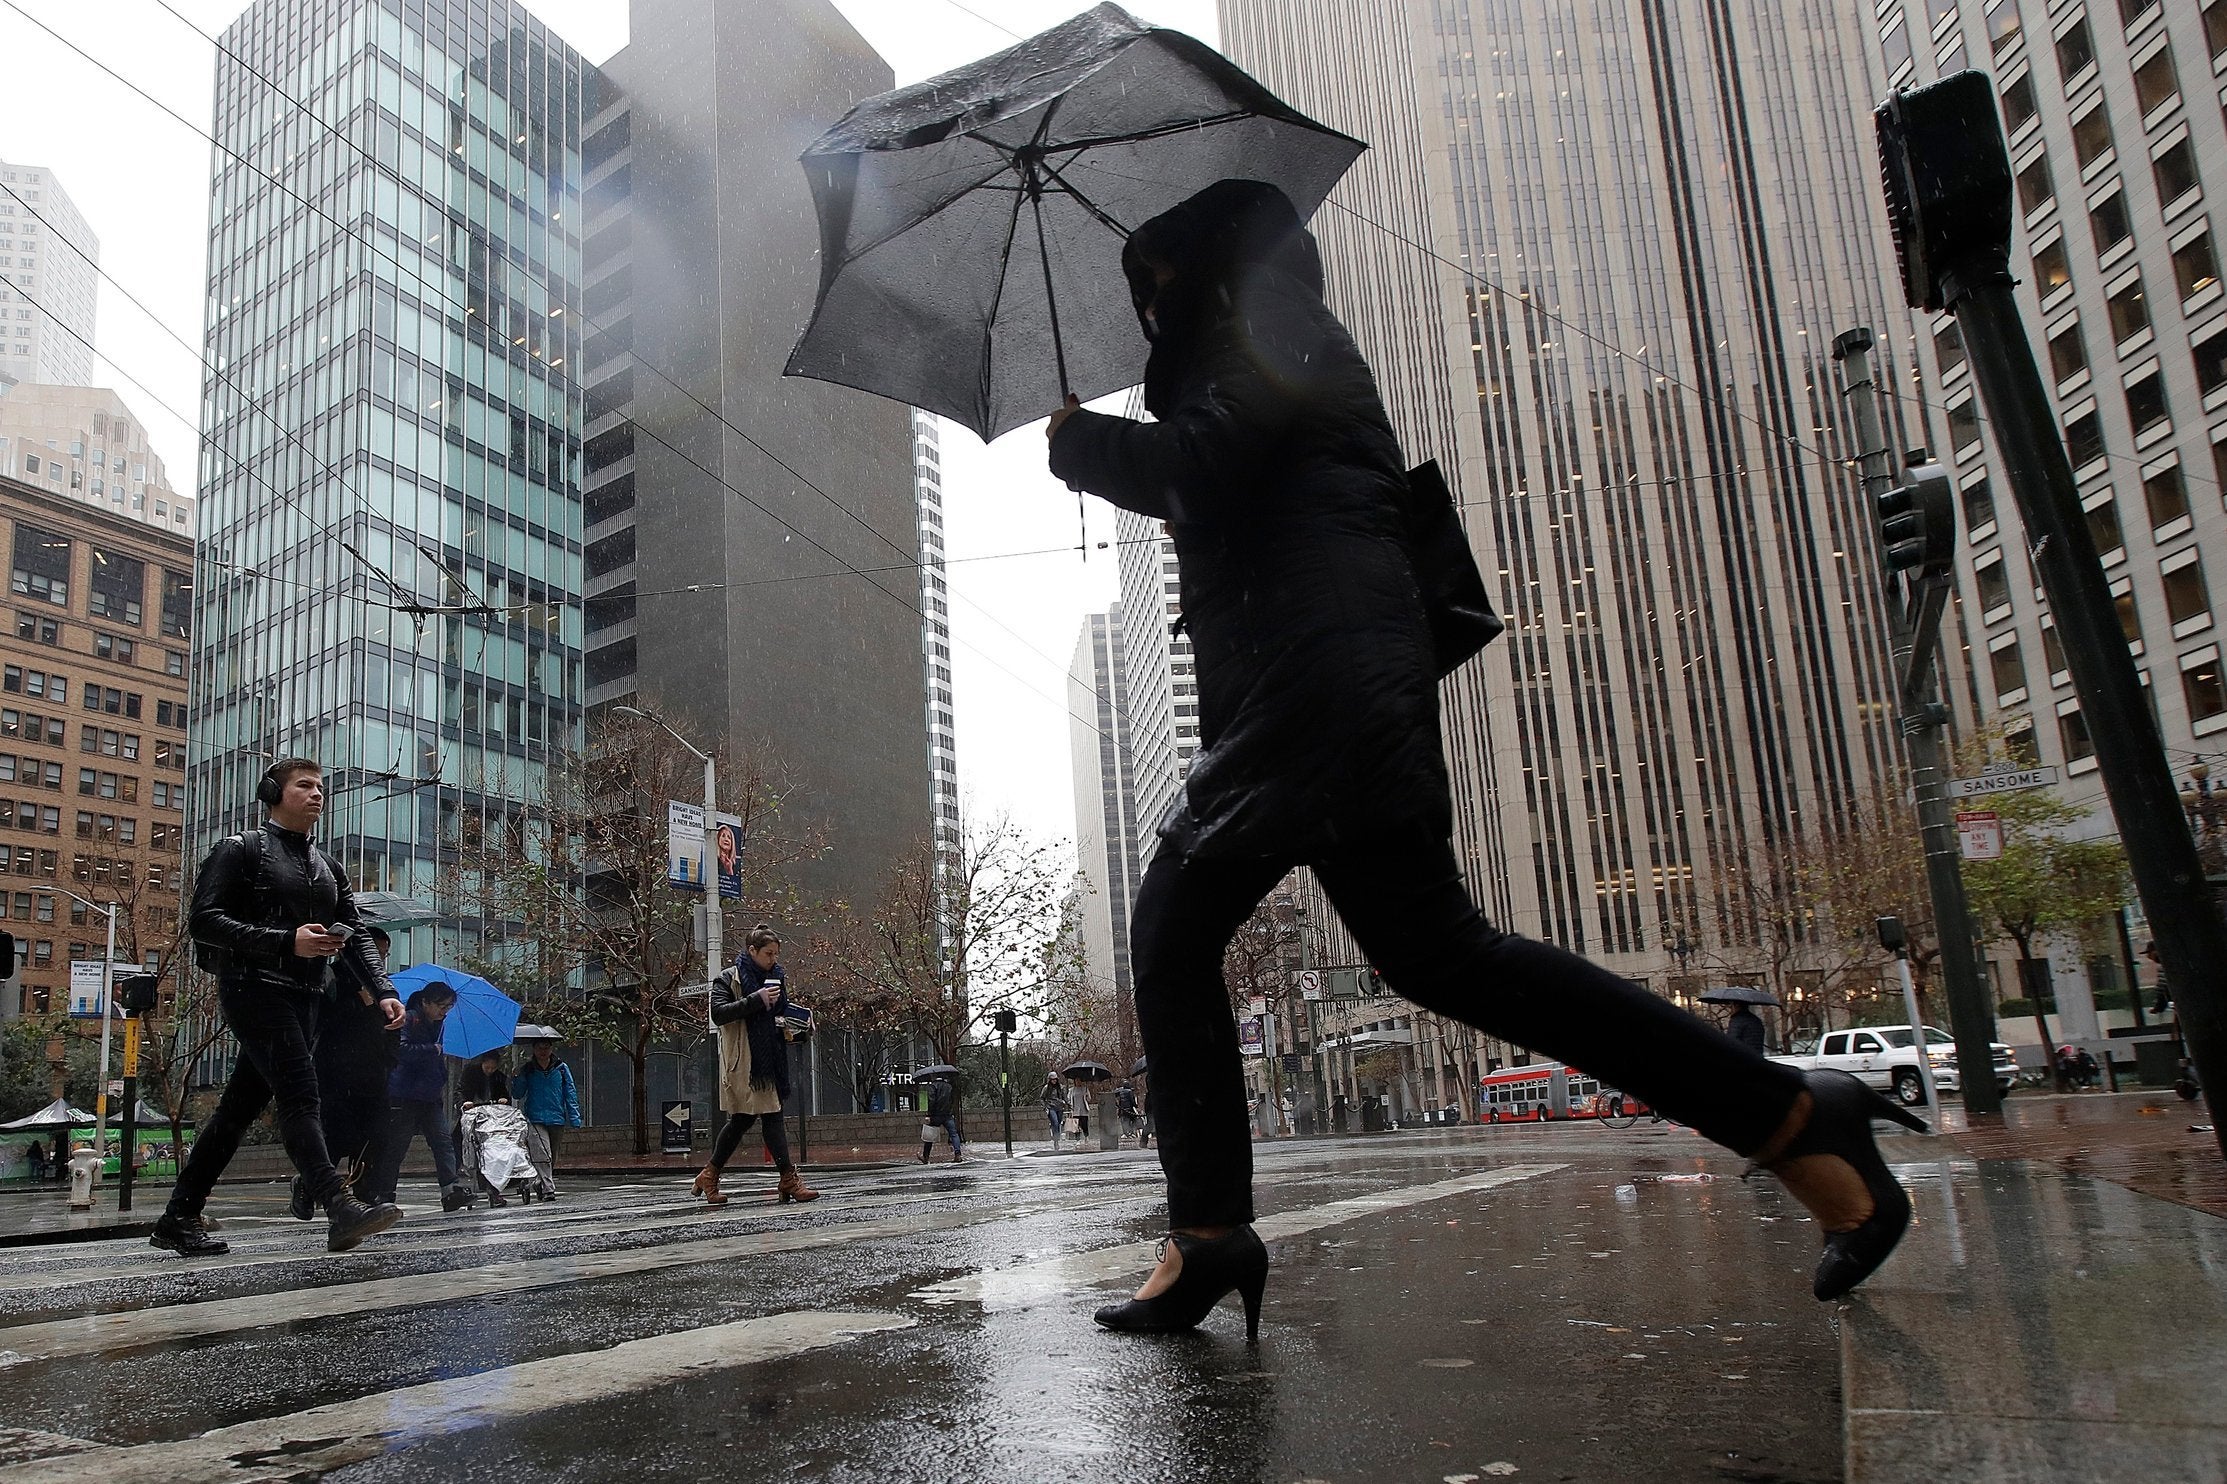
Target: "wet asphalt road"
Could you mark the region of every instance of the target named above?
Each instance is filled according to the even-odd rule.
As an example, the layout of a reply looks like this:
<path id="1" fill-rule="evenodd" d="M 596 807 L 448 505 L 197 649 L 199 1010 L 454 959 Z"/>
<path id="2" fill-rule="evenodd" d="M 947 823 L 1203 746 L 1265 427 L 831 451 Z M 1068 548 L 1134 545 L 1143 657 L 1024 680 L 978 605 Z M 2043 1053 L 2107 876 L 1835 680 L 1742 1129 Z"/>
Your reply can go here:
<path id="1" fill-rule="evenodd" d="M 1393 1135 L 1259 1147 L 1258 1202 L 1275 1257 L 1258 1349 L 1247 1347 L 1234 1298 L 1195 1336 L 1144 1340 L 1097 1331 L 1089 1312 L 1138 1281 L 1161 1213 L 1155 1155 L 1137 1151 L 827 1174 L 811 1207 L 766 1205 L 771 1180 L 748 1172 L 719 1213 L 689 1202 L 684 1176 L 571 1184 L 562 1203 L 442 1216 L 421 1188 L 413 1219 L 352 1255 L 325 1255 L 321 1229 L 285 1219 L 277 1186 L 220 1196 L 231 1257 L 191 1263 L 129 1241 L 0 1253 L 0 1430 L 0 1480 L 559 1479 L 1258 1480 L 1833 1480 L 1841 1477 L 1840 1365 L 1831 1312 L 1806 1296 L 1816 1230 L 1772 1181 L 1739 1182 L 1737 1163 L 1674 1130 L 1577 1126 Z"/>

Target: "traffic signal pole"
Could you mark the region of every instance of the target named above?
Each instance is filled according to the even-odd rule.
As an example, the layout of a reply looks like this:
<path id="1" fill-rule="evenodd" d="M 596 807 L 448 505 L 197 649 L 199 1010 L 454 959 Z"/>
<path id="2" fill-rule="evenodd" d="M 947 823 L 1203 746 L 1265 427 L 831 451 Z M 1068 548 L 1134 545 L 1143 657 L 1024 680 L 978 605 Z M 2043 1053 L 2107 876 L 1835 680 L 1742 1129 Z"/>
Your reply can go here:
<path id="1" fill-rule="evenodd" d="M 1911 304 L 1954 313 L 2005 476 L 2020 509 L 2034 566 L 2045 590 L 2120 838 L 2173 991 L 2189 1053 L 2213 1108 L 2214 1137 L 2227 1149 L 2216 1111 L 2227 1072 L 2227 918 L 2205 874 L 2086 519 L 2050 399 L 2019 316 L 2010 268 L 2012 178 L 1991 80 L 1970 70 L 1924 88 L 1890 96 L 1877 115 L 1888 210 Z"/>
<path id="2" fill-rule="evenodd" d="M 1982 972 L 1960 869 L 1960 847 L 1948 798 L 1944 740 L 1946 712 L 1935 697 L 1938 630 L 1953 569 L 1955 506 L 1950 497 L 1889 517 L 1899 523 L 1915 513 L 1921 559 L 1930 555 L 1932 568 L 1912 574 L 1917 603 L 1906 603 L 1891 572 L 1904 541 L 1893 541 L 1882 523 L 1887 610 L 1896 676 L 1898 722 L 1908 753 L 1952 1035 L 1956 1043 L 1963 1105 L 1968 1114 L 1999 1114 L 2003 1098 L 1993 1070 L 1994 1013 Z M 1893 470 L 1879 414 L 1872 362 L 1873 334 L 1867 327 L 1837 335 L 1834 352 L 1857 444 L 1863 489 L 1874 513 L 1887 510 L 1895 493 Z M 1916 1031 L 1923 1061 L 1923 1029 Z"/>

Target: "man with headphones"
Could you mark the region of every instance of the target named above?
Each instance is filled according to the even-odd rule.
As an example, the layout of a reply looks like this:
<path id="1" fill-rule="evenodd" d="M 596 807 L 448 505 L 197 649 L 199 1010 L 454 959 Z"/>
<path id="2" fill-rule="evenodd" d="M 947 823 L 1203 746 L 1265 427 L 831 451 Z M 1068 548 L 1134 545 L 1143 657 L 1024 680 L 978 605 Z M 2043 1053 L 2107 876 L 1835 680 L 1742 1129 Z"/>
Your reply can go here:
<path id="1" fill-rule="evenodd" d="M 311 1199 L 327 1211 L 327 1250 L 346 1251 L 398 1221 L 403 1213 L 391 1202 L 370 1206 L 353 1195 L 331 1160 L 322 1129 L 314 1050 L 337 960 L 344 962 L 351 985 L 368 986 L 388 1028 L 400 1026 L 404 1011 L 372 952 L 345 875 L 309 838 L 324 810 L 324 781 L 317 762 L 296 756 L 275 762 L 259 781 L 257 796 L 269 814 L 261 828 L 221 840 L 202 866 L 189 913 L 199 964 L 217 975 L 219 1004 L 241 1052 L 218 1106 L 202 1128 L 150 1244 L 192 1257 L 223 1254 L 229 1245 L 209 1233 L 201 1211 L 249 1125 L 272 1103 L 281 1139 Z"/>

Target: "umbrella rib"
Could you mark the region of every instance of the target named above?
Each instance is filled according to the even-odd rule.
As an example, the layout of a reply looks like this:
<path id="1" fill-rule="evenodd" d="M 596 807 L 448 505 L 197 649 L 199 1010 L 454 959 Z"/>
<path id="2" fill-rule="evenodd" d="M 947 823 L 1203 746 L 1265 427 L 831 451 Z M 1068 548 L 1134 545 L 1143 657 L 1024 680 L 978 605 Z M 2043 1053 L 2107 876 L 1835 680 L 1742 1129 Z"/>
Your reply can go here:
<path id="1" fill-rule="evenodd" d="M 923 212 L 908 216 L 903 223 L 864 245 L 846 254 L 838 268 L 847 267 L 896 238 L 914 230 L 976 191 L 984 189 L 1011 189 L 991 185 L 998 175 L 1014 167 L 1009 163 L 959 188 Z"/>
<path id="2" fill-rule="evenodd" d="M 1014 194 L 1005 245 L 1001 257 L 996 290 L 991 299 L 986 316 L 978 395 L 986 411 L 990 397 L 992 359 L 995 352 L 995 322 L 1011 266 L 1011 255 L 1016 238 L 1025 192 Z"/>
<path id="3" fill-rule="evenodd" d="M 1071 154 L 1109 144 L 1146 142 L 1155 139 L 1261 116 L 1257 110 L 1246 109 L 1196 119 L 1171 122 L 1132 132 L 1064 141 L 1048 147 L 1048 152 Z M 994 141 L 983 141 L 996 147 Z"/>

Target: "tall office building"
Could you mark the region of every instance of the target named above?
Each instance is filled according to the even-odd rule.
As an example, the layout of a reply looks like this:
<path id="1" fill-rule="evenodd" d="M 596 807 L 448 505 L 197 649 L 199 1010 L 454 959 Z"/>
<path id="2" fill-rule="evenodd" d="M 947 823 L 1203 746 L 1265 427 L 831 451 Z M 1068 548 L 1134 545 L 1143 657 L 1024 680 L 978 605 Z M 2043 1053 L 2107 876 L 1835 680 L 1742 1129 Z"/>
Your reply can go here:
<path id="1" fill-rule="evenodd" d="M 1093 987 L 1114 992 L 1120 1046 L 1130 1045 L 1131 990 L 1129 920 L 1141 871 L 1139 835 L 1147 830 L 1138 811 L 1124 667 L 1125 630 L 1121 605 L 1115 603 L 1106 613 L 1085 615 L 1069 671 L 1067 693 L 1072 748 L 1082 937 Z"/>
<path id="2" fill-rule="evenodd" d="M 323 831 L 358 885 L 432 895 L 442 846 L 489 814 L 537 798 L 548 761 L 579 745 L 581 660 L 580 119 L 586 64 L 523 7 L 504 0 L 385 0 L 372 4 L 259 0 L 224 33 L 217 61 L 214 131 L 220 144 L 211 208 L 201 543 L 196 564 L 188 832 L 193 851 L 252 820 L 255 780 L 274 756 L 300 752 L 322 760 L 333 786 Z M 428 928 L 398 952 L 430 957 Z"/>
<path id="3" fill-rule="evenodd" d="M 1181 613 L 1177 563 L 1172 542 L 1162 533 L 1161 522 L 1126 511 L 1115 512 L 1119 573 L 1123 712 L 1132 758 L 1135 835 L 1134 868 L 1140 876 L 1156 842 L 1155 829 L 1175 801 L 1199 741 L 1197 689 L 1189 639 L 1175 627 Z"/>
<path id="4" fill-rule="evenodd" d="M 1617 21 L 1501 0 L 1221 0 L 1225 48 L 1289 101 L 1373 144 L 1318 217 L 1334 305 L 1371 361 L 1410 458 L 1439 457 L 1452 474 L 1477 553 L 1509 621 L 1508 635 L 1443 689 L 1459 846 L 1487 913 L 1663 988 L 1676 944 L 1733 958 L 1765 931 L 1742 896 L 1795 843 L 1848 829 L 1867 799 L 1899 786 L 1873 534 L 1838 435 L 1832 336 L 1852 324 L 1880 328 L 1889 364 L 1905 363 L 1869 123 L 1864 23 L 1842 6 L 1665 0 Z M 1433 1085 L 1470 1082 L 1482 1052 L 1475 1042 L 1418 1071 Z"/>
<path id="5" fill-rule="evenodd" d="M 949 602 L 944 534 L 942 474 L 938 420 L 930 413 L 914 412 L 915 492 L 919 518 L 921 637 L 930 795 L 934 835 L 939 852 L 952 855 L 962 842 L 950 645 Z"/>
<path id="6" fill-rule="evenodd" d="M 0 384 L 0 473 L 45 485 L 49 490 L 186 537 L 195 535 L 194 500 L 171 487 L 163 460 L 153 451 L 145 425 L 115 391 L 104 388 L 40 383 Z"/>
<path id="7" fill-rule="evenodd" d="M 2227 577 L 2227 307 L 2208 191 L 2227 189 L 2227 123 L 2219 106 L 2218 70 L 2227 63 L 2227 3 L 2169 0 L 2049 6 L 2029 0 L 1959 6 L 1933 0 L 1881 10 L 1872 41 L 1873 93 L 1978 66 L 1994 75 L 2017 181 L 2014 268 L 2021 311 L 2055 400 L 2084 503 L 2176 770 L 2227 749 L 2227 701 L 2212 585 Z M 1965 606 L 1972 619 L 1970 705 L 2014 732 L 2033 761 L 2062 768 L 2061 795 L 2092 811 L 2089 830 L 2116 833 L 2097 786 L 2093 748 L 1999 461 L 2001 452 L 1976 396 L 1954 320 L 1923 316 L 1915 334 L 1926 440 L 1953 469 L 1963 493 Z M 2083 976 L 2054 972 L 2062 1011 Z M 2091 969 L 2115 980 L 2113 954 Z"/>
<path id="8" fill-rule="evenodd" d="M 49 168 L 0 161 L 0 284 L 0 387 L 16 382 L 83 386 L 93 381 L 98 242 L 82 215 Z"/>
<path id="9" fill-rule="evenodd" d="M 799 154 L 857 100 L 892 86 L 892 72 L 826 0 L 634 0 L 629 44 L 601 67 L 584 138 L 587 280 L 587 704 L 651 707 L 684 732 L 764 752 L 795 785 L 787 808 L 826 824 L 832 849 L 801 884 L 810 893 L 870 902 L 900 854 L 957 805 L 931 778 L 954 780 L 946 655 L 924 658 L 947 622 L 941 570 L 918 574 L 931 514 L 920 498 L 939 462 L 908 408 L 833 385 L 783 377 L 784 358 L 815 302 L 818 230 Z M 943 702 L 923 769 L 924 665 Z"/>

